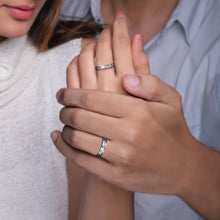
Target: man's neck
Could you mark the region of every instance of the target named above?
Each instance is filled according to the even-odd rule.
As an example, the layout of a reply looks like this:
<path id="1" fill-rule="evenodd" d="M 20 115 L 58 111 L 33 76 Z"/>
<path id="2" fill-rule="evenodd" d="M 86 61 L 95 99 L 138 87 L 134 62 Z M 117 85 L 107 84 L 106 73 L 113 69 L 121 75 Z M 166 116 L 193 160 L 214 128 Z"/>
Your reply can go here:
<path id="1" fill-rule="evenodd" d="M 114 16 L 116 12 L 121 11 L 125 14 L 129 28 L 131 38 L 136 33 L 142 33 L 143 37 L 145 43 L 151 39 L 155 34 L 163 28 L 170 17 L 173 11 L 176 7 L 179 1 L 180 0 L 102 0 L 101 9 L 104 21 L 107 24 L 112 23 Z"/>

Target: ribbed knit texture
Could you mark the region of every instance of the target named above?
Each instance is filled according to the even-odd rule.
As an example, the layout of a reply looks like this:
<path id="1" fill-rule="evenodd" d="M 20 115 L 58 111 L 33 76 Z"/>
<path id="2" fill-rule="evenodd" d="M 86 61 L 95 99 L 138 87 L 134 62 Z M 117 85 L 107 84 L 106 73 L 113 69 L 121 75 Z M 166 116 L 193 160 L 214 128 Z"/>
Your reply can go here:
<path id="1" fill-rule="evenodd" d="M 81 46 L 81 39 L 72 41 L 46 52 L 40 53 L 31 44 L 25 36 L 20 38 L 8 40 L 0 45 L 0 220 L 64 220 L 68 219 L 68 188 L 66 164 L 66 160 L 57 150 L 50 139 L 50 135 L 51 131 L 62 128 L 59 118 L 59 111 L 61 107 L 57 102 L 55 98 L 55 94 L 59 88 L 66 87 L 66 69 L 70 61 L 80 52 Z"/>

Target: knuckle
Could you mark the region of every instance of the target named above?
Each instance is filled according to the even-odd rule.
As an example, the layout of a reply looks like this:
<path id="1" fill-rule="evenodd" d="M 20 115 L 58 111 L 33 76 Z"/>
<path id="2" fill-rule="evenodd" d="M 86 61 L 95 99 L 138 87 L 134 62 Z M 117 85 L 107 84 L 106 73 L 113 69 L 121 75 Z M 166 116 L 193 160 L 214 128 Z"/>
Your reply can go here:
<path id="1" fill-rule="evenodd" d="M 69 74 L 73 71 L 73 63 L 70 63 L 72 64 L 68 64 L 70 65 L 68 66 L 66 71 L 68 75 Z"/>
<path id="2" fill-rule="evenodd" d="M 79 144 L 79 137 L 76 131 L 72 131 L 70 135 L 70 141 L 73 146 L 78 146 Z"/>
<path id="3" fill-rule="evenodd" d="M 125 172 L 124 171 L 125 166 L 127 169 L 129 168 L 131 164 L 133 164 L 134 159 L 134 155 L 131 149 L 132 148 L 127 147 L 127 148 L 120 151 L 119 160 L 120 165 L 122 169 L 121 168 L 121 172 Z"/>
<path id="4" fill-rule="evenodd" d="M 95 97 L 95 96 L 92 92 L 88 91 L 86 91 L 81 97 L 81 101 L 80 101 L 83 107 L 87 108 L 88 109 L 96 102 Z"/>
<path id="5" fill-rule="evenodd" d="M 66 71 L 67 77 L 72 75 L 72 74 L 74 71 L 74 67 L 70 65 L 66 68 L 68 69 Z"/>
<path id="6" fill-rule="evenodd" d="M 127 142 L 133 146 L 134 145 L 139 141 L 140 137 L 140 131 L 139 126 L 135 125 L 134 124 L 133 122 L 132 127 L 128 128 L 127 133 Z"/>
<path id="7" fill-rule="evenodd" d="M 161 81 L 160 80 L 157 76 L 153 75 L 150 75 L 149 79 L 150 83 L 149 81 L 150 89 L 150 95 L 151 97 L 149 98 L 156 97 L 160 86 Z"/>
<path id="8" fill-rule="evenodd" d="M 88 45 L 83 48 L 78 58 L 79 60 L 79 64 L 83 64 L 84 61 L 88 59 L 92 56 L 93 53 L 94 55 L 94 43 L 89 43 Z"/>
<path id="9" fill-rule="evenodd" d="M 79 56 L 79 65 L 83 65 L 83 64 L 85 61 L 86 59 L 87 61 L 89 52 L 87 50 L 83 50 Z"/>
<path id="10" fill-rule="evenodd" d="M 74 109 L 74 110 L 71 115 L 70 117 L 71 123 L 72 123 L 74 127 L 78 127 L 81 121 L 82 115 L 82 110 L 80 109 Z"/>
<path id="11" fill-rule="evenodd" d="M 72 72 L 75 67 L 76 65 L 77 67 L 78 61 L 79 56 L 78 56 L 74 58 L 70 63 L 67 68 L 67 73 L 70 72 Z"/>
<path id="12" fill-rule="evenodd" d="M 91 41 L 88 45 L 83 48 L 82 52 L 84 52 L 86 54 L 91 54 L 92 52 L 92 55 L 95 51 L 96 42 L 95 44 L 94 40 L 92 43 Z"/>
<path id="13" fill-rule="evenodd" d="M 130 159 L 131 157 L 130 153 L 127 149 L 123 149 L 122 151 L 121 149 L 120 156 L 120 160 L 121 164 L 125 166 L 129 164 L 130 163 Z"/>

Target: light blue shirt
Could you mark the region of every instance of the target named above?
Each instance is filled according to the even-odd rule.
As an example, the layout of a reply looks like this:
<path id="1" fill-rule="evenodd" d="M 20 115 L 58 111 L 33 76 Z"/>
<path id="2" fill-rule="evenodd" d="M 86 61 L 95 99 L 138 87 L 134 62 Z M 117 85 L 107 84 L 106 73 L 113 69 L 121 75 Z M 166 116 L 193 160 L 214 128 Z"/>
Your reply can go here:
<path id="1" fill-rule="evenodd" d="M 220 0 L 181 0 L 168 22 L 164 30 L 158 34 L 145 46 L 145 50 L 149 58 L 151 72 L 170 85 L 178 90 L 182 97 L 183 108 L 186 121 L 189 128 L 193 136 L 208 147 L 220 151 Z M 176 196 L 168 196 L 137 193 L 135 195 L 135 212 L 137 220 L 202 220 L 203 218 L 189 207 L 186 203 Z"/>
<path id="2" fill-rule="evenodd" d="M 183 108 L 186 121 L 191 132 L 194 137 L 207 146 L 215 150 L 220 151 L 220 0 L 181 0 L 167 23 L 165 28 L 152 39 L 145 47 L 145 51 L 149 58 L 151 72 L 170 85 L 178 90 L 182 97 Z M 136 220 L 202 220 L 203 218 L 189 207 L 186 203 L 176 196 L 170 196 L 135 193 L 135 212 Z M 100 20 L 100 0 L 85 0 L 90 3 L 92 12 L 96 20 Z M 84 13 L 88 13 L 88 9 Z"/>

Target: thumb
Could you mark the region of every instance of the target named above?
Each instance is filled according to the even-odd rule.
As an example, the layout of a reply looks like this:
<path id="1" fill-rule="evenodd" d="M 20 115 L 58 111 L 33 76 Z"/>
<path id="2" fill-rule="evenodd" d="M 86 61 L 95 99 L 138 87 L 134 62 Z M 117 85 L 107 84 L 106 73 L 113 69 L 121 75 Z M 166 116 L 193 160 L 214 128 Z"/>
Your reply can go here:
<path id="1" fill-rule="evenodd" d="M 168 104 L 173 107 L 178 108 L 182 107 L 181 106 L 181 98 L 179 93 L 173 88 L 165 83 L 157 77 L 154 75 L 143 74 L 139 74 L 135 75 L 130 74 L 124 76 L 122 82 L 124 89 L 129 93 L 135 96 L 154 102 L 158 102 L 166 104 Z"/>

